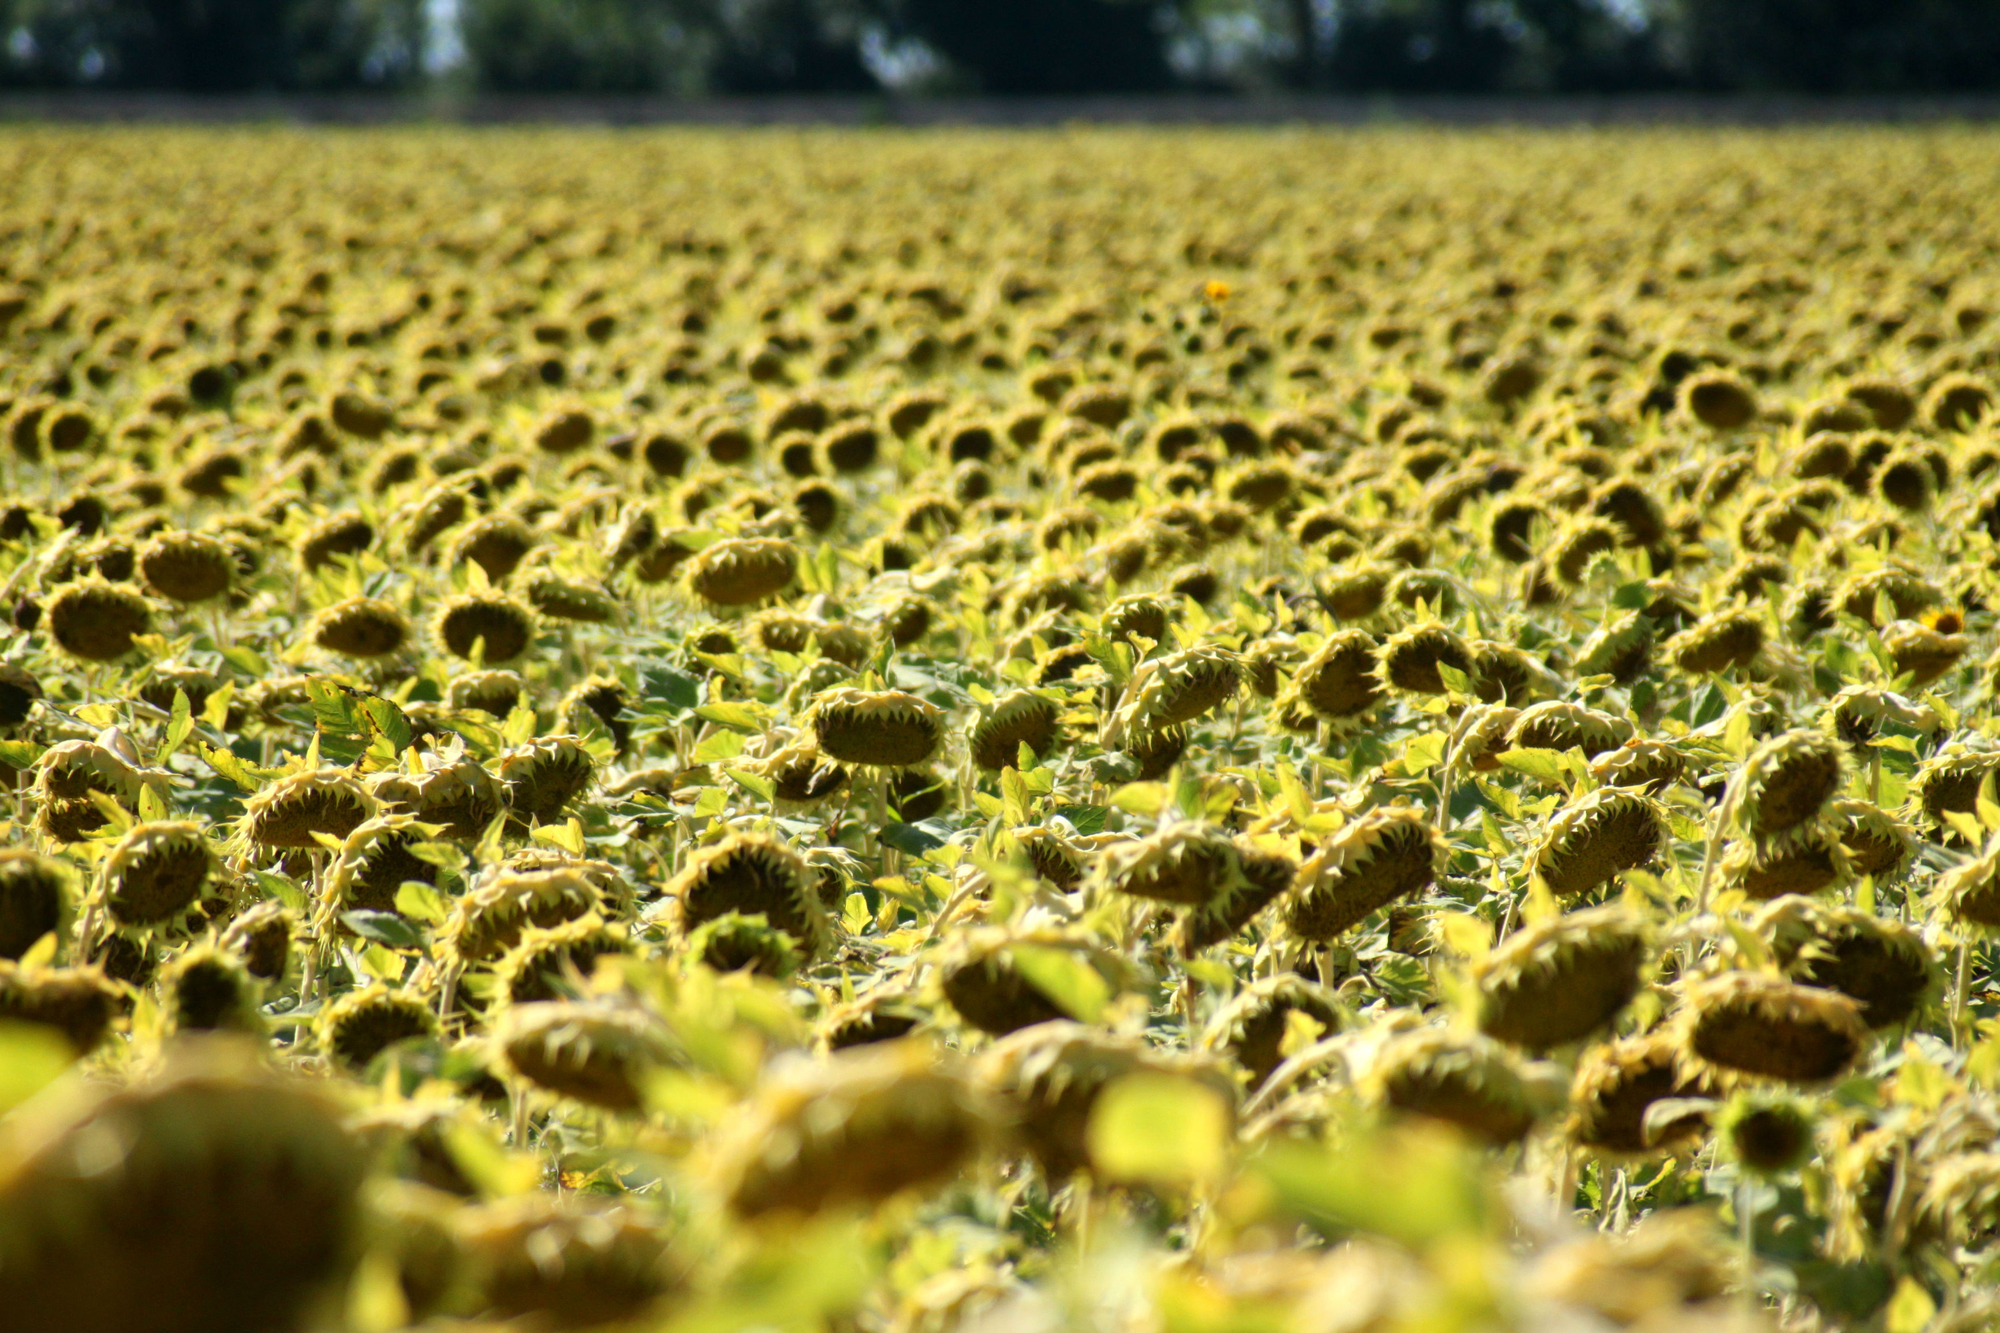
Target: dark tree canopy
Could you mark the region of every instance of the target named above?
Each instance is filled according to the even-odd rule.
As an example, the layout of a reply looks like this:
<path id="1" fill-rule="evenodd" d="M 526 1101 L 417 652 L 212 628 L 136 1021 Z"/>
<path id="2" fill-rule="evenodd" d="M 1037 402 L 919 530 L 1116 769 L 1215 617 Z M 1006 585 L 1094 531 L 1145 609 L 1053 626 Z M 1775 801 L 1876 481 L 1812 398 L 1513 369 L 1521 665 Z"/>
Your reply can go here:
<path id="1" fill-rule="evenodd" d="M 1059 94 L 1161 91 L 1174 80 L 1163 50 L 1157 12 L 1153 6 L 1124 0 L 1007 0 L 1003 3 L 969 3 L 965 0 L 904 0 L 890 7 L 892 18 L 961 68 L 982 92 L 994 94 Z"/>
<path id="2" fill-rule="evenodd" d="M 456 25 L 441 23 L 437 0 L 0 0 L 0 86 L 172 89 L 201 94 L 412 87 L 428 81 L 493 92 L 664 93 L 863 93 L 882 89 L 1052 95 L 1250 88 L 1400 94 L 1689 91 L 1831 94 L 2000 91 L 2000 0 L 1263 0 L 455 0 Z M 922 57 L 899 66 L 885 52 Z"/>

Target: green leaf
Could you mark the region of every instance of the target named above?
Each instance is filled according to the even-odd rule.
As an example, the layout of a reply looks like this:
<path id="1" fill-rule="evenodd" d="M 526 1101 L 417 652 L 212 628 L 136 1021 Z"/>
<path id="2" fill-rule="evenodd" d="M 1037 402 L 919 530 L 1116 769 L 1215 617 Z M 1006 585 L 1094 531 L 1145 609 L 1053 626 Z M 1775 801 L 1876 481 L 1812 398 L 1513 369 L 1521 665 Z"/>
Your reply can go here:
<path id="1" fill-rule="evenodd" d="M 297 882 L 290 878 L 258 870 L 254 877 L 264 894 L 279 901 L 294 911 L 303 910 L 306 904 L 306 894 Z"/>
<path id="2" fill-rule="evenodd" d="M 578 857 L 583 857 L 586 852 L 586 844 L 581 824 L 574 816 L 564 823 L 542 825 L 533 830 L 533 839 L 556 847 Z"/>
<path id="3" fill-rule="evenodd" d="M 518 747 L 524 745 L 535 736 L 537 721 L 533 708 L 517 704 L 509 713 L 502 726 L 501 737 L 503 744 L 510 747 Z"/>
<path id="4" fill-rule="evenodd" d="M 749 705 L 739 702 L 725 702 L 702 705 L 694 710 L 697 717 L 737 731 L 748 733 L 761 733 L 765 728 L 764 722 L 759 713 Z"/>
<path id="5" fill-rule="evenodd" d="M 1553 750 L 1538 748 L 1521 748 L 1507 751 L 1498 756 L 1499 763 L 1504 767 L 1550 785 L 1562 785 L 1568 773 L 1561 754 Z"/>
<path id="6" fill-rule="evenodd" d="M 1441 764 L 1449 739 L 1441 733 L 1432 732 L 1412 737 L 1407 742 L 1402 763 L 1405 772 L 1412 776 L 1417 776 Z"/>
<path id="7" fill-rule="evenodd" d="M 250 679 L 262 679 L 269 674 L 269 665 L 262 656 L 250 648 L 240 645 L 221 648 L 220 653 L 225 662 Z"/>
<path id="8" fill-rule="evenodd" d="M 698 765 L 711 764 L 738 756 L 745 749 L 746 739 L 742 732 L 723 730 L 711 734 L 696 747 L 692 762 Z"/>
<path id="9" fill-rule="evenodd" d="M 1219 1090 L 1186 1077 L 1159 1073 L 1136 1073 L 1116 1079 L 1102 1090 L 1091 1110 L 1086 1139 L 1091 1162 L 1105 1179 L 1129 1183 L 1185 1186 L 1218 1180 L 1227 1172 L 1233 1129 L 1231 1107 Z"/>
<path id="10" fill-rule="evenodd" d="M 1006 819 L 1013 824 L 1026 824 L 1031 818 L 1030 809 L 1031 797 L 1018 769 L 1010 767 L 1002 770 L 1000 777 L 1001 795 Z"/>
<path id="11" fill-rule="evenodd" d="M 929 821 L 918 824 L 893 822 L 885 825 L 880 831 L 878 837 L 880 842 L 912 858 L 921 858 L 930 851 L 946 845 L 946 839 L 938 835 Z"/>
<path id="12" fill-rule="evenodd" d="M 1166 805 L 1169 794 L 1164 784 L 1157 782 L 1139 782 L 1125 785 L 1111 795 L 1111 804 L 1126 813 L 1150 817 L 1158 814 Z"/>
<path id="13" fill-rule="evenodd" d="M 419 949 L 425 948 L 425 940 L 421 931 L 409 921 L 394 913 L 356 909 L 341 913 L 341 920 L 360 937 L 396 948 Z"/>
<path id="14" fill-rule="evenodd" d="M 1446 1130 L 1421 1124 L 1374 1131 L 1357 1124 L 1353 1133 L 1341 1136 L 1338 1151 L 1300 1141 L 1282 1142 L 1259 1156 L 1251 1168 L 1282 1204 L 1326 1235 L 1336 1236 L 1355 1230 L 1383 1236 L 1419 1250 L 1449 1237 L 1480 1232 L 1487 1226 L 1494 1207 L 1476 1152 L 1463 1139 Z"/>
<path id="15" fill-rule="evenodd" d="M 1075 1019 L 1086 1023 L 1095 1022 L 1111 999 L 1111 988 L 1104 978 L 1087 960 L 1071 950 L 1043 945 L 1013 944 L 1008 951 L 1017 968 L 1028 981 L 1058 1007 Z"/>
<path id="16" fill-rule="evenodd" d="M 19 769 L 26 769 L 32 767 L 45 751 L 45 747 L 35 742 L 23 740 L 0 741 L 0 763 Z"/>
<path id="17" fill-rule="evenodd" d="M 775 802 L 775 786 L 769 778 L 743 769 L 731 767 L 724 770 L 726 775 L 740 787 L 768 802 Z"/>
<path id="18" fill-rule="evenodd" d="M 1445 662 L 1437 662 L 1437 669 L 1440 679 L 1447 689 L 1462 696 L 1470 697 L 1475 693 L 1469 674 Z"/>
<path id="19" fill-rule="evenodd" d="M 447 918 L 448 909 L 443 898 L 430 886 L 419 881 L 411 880 L 400 884 L 395 897 L 396 911 L 409 919 L 438 924 Z"/>
<path id="20" fill-rule="evenodd" d="M 344 690 L 329 682 L 315 679 L 307 683 L 307 692 L 312 704 L 315 721 L 320 731 L 336 736 L 359 736 L 365 733 L 361 713 L 355 702 Z"/>
<path id="21" fill-rule="evenodd" d="M 1884 1317 L 1884 1333 L 1923 1333 L 1937 1313 L 1936 1303 L 1913 1277 L 1904 1276 L 1899 1281 L 1888 1303 Z"/>
<path id="22" fill-rule="evenodd" d="M 1611 604 L 1618 609 L 1643 611 L 1651 604 L 1652 595 L 1645 582 L 1632 582 L 1620 586 L 1612 593 Z"/>
<path id="23" fill-rule="evenodd" d="M 185 691 L 176 687 L 170 719 L 155 757 L 155 767 L 163 767 L 169 758 L 178 751 L 192 730 L 193 720 L 190 703 Z"/>
<path id="24" fill-rule="evenodd" d="M 1108 811 L 1107 807 L 1095 805 L 1063 805 L 1056 807 L 1054 814 L 1069 822 L 1079 834 L 1088 836 L 1102 833 L 1105 827 Z"/>
<path id="25" fill-rule="evenodd" d="M 0 1116 L 10 1111 L 52 1083 L 70 1067 L 76 1057 L 67 1042 L 54 1028 L 40 1024 L 0 1022 Z"/>
<path id="26" fill-rule="evenodd" d="M 663 702 L 676 711 L 689 711 L 699 706 L 701 700 L 700 683 L 697 678 L 669 664 L 656 660 L 642 660 L 638 666 L 638 682 L 642 696 Z"/>
<path id="27" fill-rule="evenodd" d="M 371 696 L 362 701 L 362 708 L 377 733 L 387 740 L 398 755 L 409 748 L 414 738 L 413 730 L 405 714 L 394 702 L 378 696 Z"/>
<path id="28" fill-rule="evenodd" d="M 1719 683 L 1712 681 L 1696 702 L 1694 710 L 1689 720 L 1692 728 L 1703 727 L 1721 717 L 1728 708 L 1727 696 Z"/>

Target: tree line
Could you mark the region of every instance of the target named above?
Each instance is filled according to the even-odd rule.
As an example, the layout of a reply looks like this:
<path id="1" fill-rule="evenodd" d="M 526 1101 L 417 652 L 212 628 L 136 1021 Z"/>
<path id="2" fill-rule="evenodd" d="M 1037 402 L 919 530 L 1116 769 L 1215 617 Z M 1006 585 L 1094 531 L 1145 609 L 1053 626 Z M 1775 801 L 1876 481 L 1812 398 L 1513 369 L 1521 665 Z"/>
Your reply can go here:
<path id="1" fill-rule="evenodd" d="M 1840 94 L 2000 90 L 2000 0 L 1221 0 L 0 0 L 5 37 L 0 86 L 234 93 L 418 89 L 433 84 L 467 91 L 686 94 L 869 93 L 1085 94 L 1247 90 L 1367 93 L 1600 93 L 1668 90 Z"/>

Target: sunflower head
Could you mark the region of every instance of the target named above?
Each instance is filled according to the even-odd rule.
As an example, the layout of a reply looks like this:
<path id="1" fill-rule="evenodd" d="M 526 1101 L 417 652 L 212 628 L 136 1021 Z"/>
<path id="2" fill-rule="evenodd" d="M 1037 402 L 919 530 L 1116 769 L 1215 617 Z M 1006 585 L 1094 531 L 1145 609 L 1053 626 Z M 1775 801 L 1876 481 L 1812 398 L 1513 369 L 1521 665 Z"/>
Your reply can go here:
<path id="1" fill-rule="evenodd" d="M 1489 1037 L 1535 1052 L 1577 1041 L 1610 1024 L 1637 992 L 1648 948 L 1643 924 L 1620 908 L 1600 908 L 1562 915 L 1522 928 L 1478 964 L 1474 978 L 1479 991 L 1478 1026 Z"/>
<path id="2" fill-rule="evenodd" d="M 216 870 L 216 855 L 200 825 L 192 822 L 155 822 L 136 824 L 120 838 L 103 864 L 101 878 L 104 907 L 112 920 L 127 928 L 164 928 L 180 920 L 195 906 Z"/>
<path id="3" fill-rule="evenodd" d="M 684 935 L 691 936 L 705 924 L 728 915 L 760 918 L 770 928 L 789 936 L 797 950 L 808 958 L 819 956 L 829 943 L 831 928 L 817 892 L 817 879 L 803 859 L 788 846 L 771 838 L 741 834 L 728 836 L 691 853 L 685 867 L 666 885 L 666 894 L 675 903 L 678 923 Z"/>
<path id="4" fill-rule="evenodd" d="M 1809 1086 L 1826 1083 L 1846 1072 L 1865 1051 L 1869 1039 L 1858 1002 L 1839 992 L 1801 985 L 1757 973 L 1736 970 L 1694 980 L 1686 985 L 1675 1024 L 1682 1068 L 1726 1086 L 1752 1079 Z"/>
<path id="5" fill-rule="evenodd" d="M 381 1053 L 401 1041 L 436 1036 L 439 1020 L 421 997 L 379 983 L 347 993 L 325 1010 L 317 1023 L 320 1047 L 337 1066 L 351 1070 L 363 1070 Z"/>
<path id="6" fill-rule="evenodd" d="M 244 822 L 249 841 L 261 847 L 290 850 L 317 850 L 320 845 L 313 835 L 317 833 L 343 839 L 376 812 L 377 802 L 359 778 L 345 770 L 325 769 L 294 774 L 262 788 L 246 803 Z"/>
<path id="7" fill-rule="evenodd" d="M 807 720 L 821 752 L 840 762 L 875 768 L 904 769 L 922 764 L 934 756 L 944 742 L 943 711 L 916 696 L 899 691 L 867 691 L 851 688 L 826 691 L 814 699 Z"/>

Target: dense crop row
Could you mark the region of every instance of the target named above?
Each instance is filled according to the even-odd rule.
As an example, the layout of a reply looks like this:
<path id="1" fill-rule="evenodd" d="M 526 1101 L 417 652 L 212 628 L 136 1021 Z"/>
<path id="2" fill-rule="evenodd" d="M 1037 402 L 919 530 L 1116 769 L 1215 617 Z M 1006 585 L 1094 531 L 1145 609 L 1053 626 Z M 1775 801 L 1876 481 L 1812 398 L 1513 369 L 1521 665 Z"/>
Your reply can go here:
<path id="1" fill-rule="evenodd" d="M 2000 518 L 2000 292 L 1989 286 L 2000 153 L 1986 136 L 762 136 L 29 134 L 0 145 L 1 758 L 14 775 L 0 903 L 0 1328 L 391 1327 L 519 1319 L 534 1327 L 1236 1330 L 1985 1327 L 2000 1207 L 2000 1003 L 1985 935 L 2000 924 L 2000 802 L 1990 652 Z"/>

